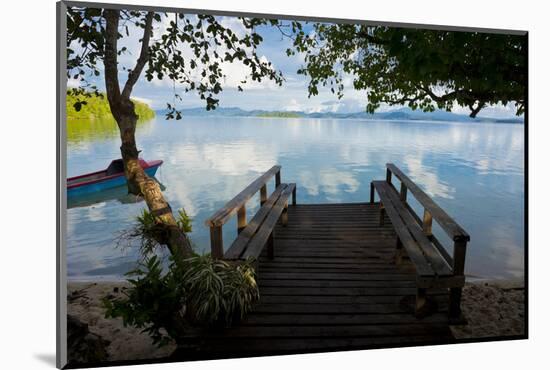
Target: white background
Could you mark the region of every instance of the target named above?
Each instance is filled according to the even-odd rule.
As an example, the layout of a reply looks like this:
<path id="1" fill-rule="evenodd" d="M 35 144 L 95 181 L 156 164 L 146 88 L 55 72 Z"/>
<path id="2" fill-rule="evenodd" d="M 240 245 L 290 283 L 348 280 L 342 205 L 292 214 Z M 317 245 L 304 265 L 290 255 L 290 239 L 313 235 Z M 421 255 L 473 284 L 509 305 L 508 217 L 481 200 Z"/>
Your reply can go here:
<path id="1" fill-rule="evenodd" d="M 0 87 L 2 112 L 0 122 L 0 158 L 3 164 L 0 185 L 0 311 L 0 367 L 4 369 L 53 368 L 55 363 L 55 134 L 55 2 L 51 0 L 7 0 L 2 3 L 0 54 Z M 529 155 L 530 279 L 529 340 L 490 343 L 362 351 L 249 359 L 139 366 L 131 369 L 278 369 L 302 367 L 375 369 L 379 368 L 500 369 L 539 368 L 549 363 L 543 351 L 549 348 L 549 316 L 550 262 L 548 224 L 550 178 L 548 169 L 550 121 L 548 117 L 549 59 L 550 21 L 543 2 L 470 0 L 436 1 L 279 0 L 275 1 L 169 0 L 144 1 L 127 0 L 132 3 L 165 6 L 343 18 L 526 30 L 530 31 L 529 44 L 529 102 L 530 116 Z"/>

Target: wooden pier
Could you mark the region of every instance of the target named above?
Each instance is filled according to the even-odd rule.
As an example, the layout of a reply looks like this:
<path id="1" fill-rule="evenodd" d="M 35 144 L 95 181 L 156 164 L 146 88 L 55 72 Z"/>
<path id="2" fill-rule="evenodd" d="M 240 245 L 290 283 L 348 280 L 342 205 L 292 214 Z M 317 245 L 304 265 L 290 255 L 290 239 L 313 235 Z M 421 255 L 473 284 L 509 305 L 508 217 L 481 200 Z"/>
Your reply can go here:
<path id="1" fill-rule="evenodd" d="M 380 209 L 389 210 L 378 202 L 335 204 L 298 204 L 295 187 L 289 188 L 286 196 L 280 178 L 280 167 L 275 167 L 236 197 L 206 222 L 209 227 L 220 229 L 211 233 L 213 254 L 225 249 L 219 237 L 223 223 L 233 214 L 242 214 L 247 200 L 258 190 L 262 191 L 263 215 L 261 210 L 247 223 L 245 218 L 239 218 L 240 235 L 220 258 L 237 260 L 257 250 L 256 245 L 261 243 L 257 258 L 257 272 L 261 299 L 245 320 L 231 328 L 204 331 L 189 339 L 190 348 L 179 350 L 177 356 L 188 358 L 219 358 L 315 352 L 428 344 L 440 344 L 454 342 L 449 327 L 449 291 L 457 288 L 456 279 L 463 281 L 462 273 L 450 277 L 452 282 L 448 287 L 441 283 L 447 276 L 433 278 L 436 283 L 418 286 L 425 280 L 409 257 L 407 249 L 399 251 L 400 263 L 396 263 L 396 247 L 402 247 L 401 240 L 390 217 Z M 432 311 L 420 318 L 415 313 L 415 298 L 418 305 L 419 291 L 430 300 Z M 265 190 L 265 184 L 272 176 L 276 176 L 277 187 L 283 189 L 268 198 Z M 453 258 L 446 254 L 445 259 L 453 270 Z M 279 221 L 269 225 L 269 219 Z M 289 204 L 290 193 L 294 200 Z"/>

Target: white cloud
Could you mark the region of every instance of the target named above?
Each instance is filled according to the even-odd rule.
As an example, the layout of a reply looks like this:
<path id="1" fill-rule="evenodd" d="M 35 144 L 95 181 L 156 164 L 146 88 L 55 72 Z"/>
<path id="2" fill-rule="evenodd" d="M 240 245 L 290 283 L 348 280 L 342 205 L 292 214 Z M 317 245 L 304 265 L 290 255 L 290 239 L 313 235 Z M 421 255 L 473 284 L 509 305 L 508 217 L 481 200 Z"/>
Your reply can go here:
<path id="1" fill-rule="evenodd" d="M 151 107 L 152 107 L 153 103 L 153 101 L 152 99 L 144 98 L 145 97 L 132 96 L 132 99 L 136 100 L 136 101 L 144 103 Z"/>
<path id="2" fill-rule="evenodd" d="M 251 69 L 239 61 L 232 62 L 226 61 L 222 61 L 219 66 L 225 76 L 221 82 L 223 89 L 236 89 L 239 85 L 244 90 L 275 89 L 279 86 L 272 80 L 265 78 L 260 82 L 252 81 L 249 77 Z M 187 73 L 193 80 L 206 82 L 208 81 L 199 74 L 206 66 L 199 61 L 186 43 L 181 49 L 184 60 L 195 60 L 197 67 L 193 69 L 189 69 Z M 250 33 L 238 18 L 234 17 L 218 17 L 217 19 L 222 26 L 231 29 L 237 37 L 241 38 Z M 170 24 L 174 19 L 173 13 L 166 16 L 162 15 L 162 20 L 159 26 L 154 30 L 154 37 L 158 39 L 165 33 Z M 160 80 L 155 76 L 151 82 L 155 87 L 168 87 L 177 89 L 181 87 L 177 81 L 174 87 L 174 81 L 167 78 Z M 225 45 L 214 46 L 212 43 L 213 48 L 209 48 L 212 61 L 214 49 L 221 56 L 230 51 Z M 269 61 L 265 55 L 261 55 L 259 59 L 261 63 L 268 63 Z M 253 49 L 250 47 L 241 47 L 251 56 Z M 277 69 L 273 64 L 272 67 L 273 71 Z M 191 19 L 191 23 L 197 20 Z M 248 82 L 243 84 L 244 79 Z M 137 51 L 137 44 L 135 47 Z"/>
<path id="3" fill-rule="evenodd" d="M 67 85 L 68 88 L 76 88 L 80 87 L 81 83 L 81 79 L 80 74 L 77 79 L 72 78 L 68 78 Z"/>
<path id="4" fill-rule="evenodd" d="M 305 54 L 300 53 L 287 57 L 284 50 L 292 44 L 286 39 L 274 40 L 268 31 L 260 30 L 265 40 L 258 50 L 262 62 L 272 61 L 274 70 L 283 70 L 285 81 L 281 89 L 270 79 L 263 79 L 260 83 L 250 80 L 245 84 L 240 83 L 250 75 L 250 69 L 241 62 L 222 62 L 220 67 L 226 76 L 221 82 L 224 90 L 219 96 L 223 106 L 236 106 L 246 109 L 298 110 L 310 113 L 319 112 L 353 113 L 364 111 L 367 103 L 366 91 L 358 91 L 353 88 L 354 75 L 343 73 L 344 98 L 340 100 L 326 87 L 320 87 L 319 95 L 307 98 L 308 77 L 296 75 L 296 70 L 303 64 Z M 165 102 L 173 100 L 173 88 L 184 97 L 185 101 L 180 104 L 189 108 L 189 102 L 195 102 L 194 106 L 204 106 L 203 102 L 199 101 L 194 93 L 182 94 L 182 87 L 167 78 L 160 80 L 154 78 L 150 83 L 142 76 L 136 87 L 139 95 L 147 97 L 154 108 L 165 108 Z M 124 37 L 119 41 L 120 47 L 126 46 L 129 51 L 119 57 L 120 66 L 132 68 L 139 53 L 140 41 L 143 31 L 132 24 L 128 24 L 130 36 L 128 37 L 122 32 Z M 479 117 L 499 118 L 514 117 L 516 109 L 512 102 L 505 106 L 497 105 L 485 108 L 479 113 Z M 216 17 L 221 25 L 230 29 L 240 38 L 251 32 L 244 27 L 237 17 Z M 166 16 L 161 14 L 161 22 L 155 22 L 153 39 L 158 40 L 175 18 L 172 12 Z M 462 114 L 470 114 L 469 108 L 460 107 L 455 104 L 451 111 Z M 187 46 L 183 50 L 183 56 L 186 60 L 197 59 Z M 202 69 L 200 65 L 191 72 L 196 82 L 202 78 L 199 74 Z M 398 106 L 390 107 L 383 104 L 376 111 L 382 112 L 401 108 Z M 69 79 L 68 84 L 69 88 L 80 86 L 80 80 Z M 125 82 L 128 73 L 121 68 L 120 76 L 121 84 Z M 223 56 L 227 48 L 223 45 L 217 47 L 217 52 Z M 185 15 L 192 23 L 196 22 L 196 15 Z M 103 77 L 96 81 L 99 88 L 103 87 Z M 237 92 L 237 85 L 245 90 L 245 94 Z M 444 89 L 436 88 L 437 92 L 444 93 Z M 71 45 L 78 51 L 78 45 Z M 351 57 L 356 58 L 357 51 Z M 252 52 L 249 47 L 246 52 Z"/>
<path id="5" fill-rule="evenodd" d="M 221 26 L 231 29 L 232 32 L 236 34 L 236 36 L 240 38 L 244 37 L 248 34 L 250 34 L 250 32 L 237 17 L 228 17 L 224 16 L 222 17 L 217 17 L 217 19 Z"/>
<path id="6" fill-rule="evenodd" d="M 263 89 L 274 90 L 280 87 L 274 81 L 264 77 L 261 82 L 253 81 L 248 77 L 251 71 L 249 67 L 240 62 L 224 62 L 219 65 L 226 76 L 223 80 L 222 86 L 225 88 L 231 88 L 235 89 L 239 86 L 241 86 L 243 90 L 254 90 L 258 89 L 263 90 Z M 263 54 L 259 59 L 261 63 L 267 63 L 269 59 Z M 242 80 L 247 80 L 247 83 L 242 84 Z M 276 67 L 272 65 L 272 70 L 276 70 Z"/>
<path id="7" fill-rule="evenodd" d="M 298 102 L 296 99 L 291 99 L 289 103 L 288 103 L 284 106 L 284 110 L 289 111 L 302 111 L 303 109 L 303 105 L 299 103 Z"/>
<path id="8" fill-rule="evenodd" d="M 345 113 L 353 113 L 365 111 L 366 105 L 366 99 L 362 101 L 357 99 L 342 99 L 338 100 L 334 100 L 326 101 L 321 104 L 322 106 L 320 110 L 322 112 Z"/>

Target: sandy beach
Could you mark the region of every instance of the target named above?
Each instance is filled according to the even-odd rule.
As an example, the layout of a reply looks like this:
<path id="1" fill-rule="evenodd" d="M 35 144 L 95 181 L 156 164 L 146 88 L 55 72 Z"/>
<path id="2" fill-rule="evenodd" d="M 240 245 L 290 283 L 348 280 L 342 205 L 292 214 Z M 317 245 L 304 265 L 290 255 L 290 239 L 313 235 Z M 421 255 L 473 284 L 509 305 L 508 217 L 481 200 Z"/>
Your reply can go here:
<path id="1" fill-rule="evenodd" d="M 104 361 L 113 361 L 147 359 L 160 358 L 169 356 L 175 348 L 175 344 L 170 344 L 158 349 L 152 342 L 148 335 L 133 327 L 124 327 L 121 319 L 105 319 L 101 299 L 106 296 L 119 296 L 128 284 L 124 282 L 103 282 L 97 283 L 73 282 L 68 284 L 68 314 L 73 315 L 88 326 L 90 332 L 110 342 L 106 347 L 107 357 Z M 480 281 L 467 284 L 463 292 L 463 312 L 469 324 L 451 326 L 452 334 L 458 339 L 485 338 L 499 336 L 515 336 L 524 334 L 524 294 L 523 281 Z"/>
<path id="2" fill-rule="evenodd" d="M 115 296 L 120 296 L 128 283 L 122 282 L 102 282 L 98 283 L 82 282 L 68 284 L 68 314 L 75 316 L 88 325 L 89 331 L 110 342 L 107 348 L 107 356 L 106 361 L 117 361 L 162 358 L 170 355 L 175 348 L 175 344 L 169 345 L 159 348 L 153 344 L 149 336 L 139 329 L 124 326 L 121 318 L 113 319 L 105 319 L 105 310 L 102 305 L 102 298 L 110 295 Z"/>
<path id="3" fill-rule="evenodd" d="M 463 290 L 462 307 L 463 313 L 468 322 L 467 325 L 450 326 L 456 339 L 466 339 L 525 335 L 525 293 L 523 280 L 510 280 L 502 281 L 488 280 L 467 283 Z"/>

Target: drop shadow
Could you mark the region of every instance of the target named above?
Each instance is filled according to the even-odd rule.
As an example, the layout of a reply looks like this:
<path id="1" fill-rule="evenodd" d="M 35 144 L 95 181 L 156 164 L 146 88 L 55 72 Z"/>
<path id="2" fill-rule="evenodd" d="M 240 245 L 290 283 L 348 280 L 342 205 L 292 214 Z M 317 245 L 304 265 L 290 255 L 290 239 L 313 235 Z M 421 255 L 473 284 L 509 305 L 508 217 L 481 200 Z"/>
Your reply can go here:
<path id="1" fill-rule="evenodd" d="M 34 354 L 34 357 L 39 360 L 45 364 L 50 366 L 52 367 L 56 367 L 56 355 L 54 354 L 49 353 L 47 354 L 41 353 L 43 354 Z"/>

